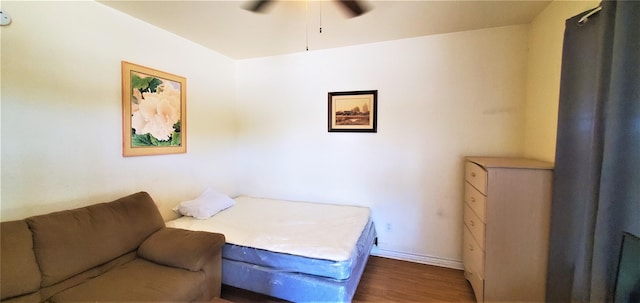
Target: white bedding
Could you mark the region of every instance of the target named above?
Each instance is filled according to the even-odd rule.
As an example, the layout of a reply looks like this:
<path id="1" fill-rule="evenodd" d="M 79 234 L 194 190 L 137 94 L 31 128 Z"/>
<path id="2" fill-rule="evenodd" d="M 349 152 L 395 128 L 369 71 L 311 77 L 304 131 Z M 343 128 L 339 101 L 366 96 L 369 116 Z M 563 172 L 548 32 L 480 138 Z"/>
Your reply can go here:
<path id="1" fill-rule="evenodd" d="M 205 220 L 200 220 L 189 217 L 183 217 L 167 222 L 167 226 L 192 230 L 197 230 L 221 233 L 225 235 L 227 243 L 313 258 L 337 261 L 343 261 L 349 259 L 358 239 L 370 217 L 370 209 L 365 207 L 303 202 L 296 202 L 240 196 L 234 199 L 237 204 Z"/>

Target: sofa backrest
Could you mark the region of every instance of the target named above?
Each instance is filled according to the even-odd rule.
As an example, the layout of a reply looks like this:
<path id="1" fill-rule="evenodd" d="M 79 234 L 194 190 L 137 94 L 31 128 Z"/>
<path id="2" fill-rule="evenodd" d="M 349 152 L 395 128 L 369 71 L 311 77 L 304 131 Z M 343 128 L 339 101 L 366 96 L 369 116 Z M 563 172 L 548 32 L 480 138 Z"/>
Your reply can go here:
<path id="1" fill-rule="evenodd" d="M 40 288 L 41 276 L 33 249 L 32 235 L 27 224 L 24 220 L 0 223 L 0 301 L 3 301 L 7 298 L 19 296 L 37 292 Z"/>
<path id="2" fill-rule="evenodd" d="M 33 242 L 34 250 L 42 276 L 42 287 L 50 286 L 77 274 L 114 259 L 136 249 L 142 241 L 165 225 L 160 213 L 151 197 L 145 192 L 141 192 L 118 199 L 112 202 L 97 204 L 81 208 L 32 217 L 26 219 L 33 235 Z"/>

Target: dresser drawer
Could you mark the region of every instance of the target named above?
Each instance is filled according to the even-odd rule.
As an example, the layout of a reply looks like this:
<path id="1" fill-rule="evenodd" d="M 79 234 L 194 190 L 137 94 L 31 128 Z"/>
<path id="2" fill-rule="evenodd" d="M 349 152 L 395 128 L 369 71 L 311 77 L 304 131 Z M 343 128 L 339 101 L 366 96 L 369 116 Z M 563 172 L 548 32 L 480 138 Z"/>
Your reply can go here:
<path id="1" fill-rule="evenodd" d="M 483 194 L 486 195 L 487 193 L 487 172 L 480 166 L 472 162 L 468 161 L 465 164 L 465 180 L 469 182 L 474 187 Z"/>
<path id="2" fill-rule="evenodd" d="M 471 185 L 467 182 L 465 182 L 465 192 L 464 196 L 465 198 L 465 202 L 470 206 L 481 221 L 486 223 L 486 197 Z"/>
<path id="3" fill-rule="evenodd" d="M 484 252 L 477 243 L 473 237 L 469 229 L 466 227 L 464 228 L 463 243 L 463 261 L 465 270 L 476 272 L 480 277 L 484 277 Z"/>
<path id="4" fill-rule="evenodd" d="M 477 274 L 478 273 L 473 271 L 469 271 L 465 269 L 465 277 L 470 283 L 474 292 L 476 298 L 476 302 L 484 302 L 484 280 Z"/>
<path id="5" fill-rule="evenodd" d="M 473 237 L 482 250 L 484 250 L 485 229 L 485 225 L 478 217 L 469 206 L 465 202 L 464 213 L 464 222 L 466 226 L 470 231 Z"/>

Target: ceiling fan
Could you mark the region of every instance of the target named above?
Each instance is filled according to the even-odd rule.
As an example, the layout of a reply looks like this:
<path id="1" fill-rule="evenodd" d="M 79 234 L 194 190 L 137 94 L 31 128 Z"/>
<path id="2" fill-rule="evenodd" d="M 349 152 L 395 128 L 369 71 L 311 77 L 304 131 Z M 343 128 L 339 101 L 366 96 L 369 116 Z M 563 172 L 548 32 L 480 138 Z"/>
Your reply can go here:
<path id="1" fill-rule="evenodd" d="M 352 16 L 350 17 L 355 17 L 359 16 L 363 14 L 368 10 L 365 6 L 360 4 L 360 1 L 356 0 L 334 0 L 338 3 Z M 263 12 L 266 7 L 274 1 L 272 0 L 256 0 L 249 3 L 246 9 L 253 12 Z"/>

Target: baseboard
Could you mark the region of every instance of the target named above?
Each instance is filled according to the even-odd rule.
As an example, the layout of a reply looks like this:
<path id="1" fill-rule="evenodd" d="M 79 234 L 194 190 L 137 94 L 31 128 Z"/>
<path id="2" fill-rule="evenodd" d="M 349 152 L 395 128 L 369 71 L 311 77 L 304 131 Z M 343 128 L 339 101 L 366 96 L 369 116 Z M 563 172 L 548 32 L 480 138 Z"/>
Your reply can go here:
<path id="1" fill-rule="evenodd" d="M 437 266 L 461 270 L 465 269 L 461 260 L 455 260 L 444 258 L 436 257 L 396 251 L 384 249 L 379 248 L 374 246 L 371 255 L 406 261 Z"/>

